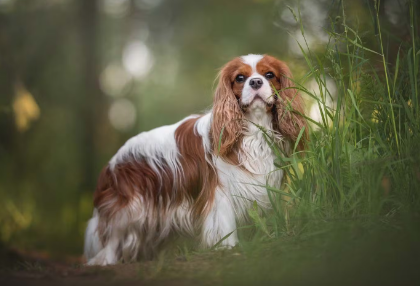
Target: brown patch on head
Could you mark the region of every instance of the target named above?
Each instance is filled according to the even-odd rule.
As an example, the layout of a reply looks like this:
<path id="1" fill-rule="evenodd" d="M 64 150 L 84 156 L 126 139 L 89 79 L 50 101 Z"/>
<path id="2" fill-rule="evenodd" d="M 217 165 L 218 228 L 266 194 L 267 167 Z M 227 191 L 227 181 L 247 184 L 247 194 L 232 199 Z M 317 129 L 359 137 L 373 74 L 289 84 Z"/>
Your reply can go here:
<path id="1" fill-rule="evenodd" d="M 267 79 L 274 87 L 278 91 L 280 98 L 276 98 L 276 103 L 272 109 L 273 117 L 273 127 L 284 136 L 293 142 L 295 142 L 302 128 L 305 127 L 304 133 L 299 143 L 299 150 L 303 150 L 308 139 L 308 127 L 305 119 L 302 115 L 304 114 L 304 107 L 302 99 L 299 93 L 296 89 L 293 89 L 294 83 L 291 81 L 292 75 L 287 65 L 283 62 L 269 55 L 266 55 L 257 63 L 256 67 L 258 73 L 264 76 L 267 72 L 273 72 L 275 76 L 271 79 Z"/>
<path id="2" fill-rule="evenodd" d="M 245 80 L 252 75 L 252 67 L 247 64 L 245 64 L 241 58 L 235 58 L 235 59 L 229 62 L 222 70 L 220 74 L 221 77 L 225 77 L 225 80 L 229 80 L 231 85 L 231 88 L 236 98 L 238 99 L 242 96 L 242 92 L 245 82 L 246 81 L 240 82 L 236 81 L 236 77 L 239 75 L 243 75 L 245 79 Z"/>
<path id="3" fill-rule="evenodd" d="M 238 100 L 242 95 L 242 91 L 245 81 L 241 83 L 235 80 L 238 75 L 242 75 L 246 78 L 250 76 L 252 72 L 251 67 L 243 62 L 241 58 L 235 58 L 223 67 L 219 74 L 219 82 L 215 93 L 213 109 L 213 117 L 211 125 L 211 135 L 214 152 L 226 160 L 229 160 L 230 154 L 233 150 L 235 145 L 240 138 L 243 125 L 243 113 L 239 105 Z"/>
<path id="4" fill-rule="evenodd" d="M 284 66 L 288 67 L 282 62 L 273 57 L 265 55 L 264 56 L 257 64 L 256 67 L 257 71 L 260 75 L 265 76 L 268 72 L 272 72 L 275 76 L 275 77 L 271 79 L 266 79 L 271 83 L 269 84 L 273 84 L 276 89 L 276 90 L 280 90 L 282 87 L 281 81 L 284 76 L 286 71 L 285 72 Z"/>

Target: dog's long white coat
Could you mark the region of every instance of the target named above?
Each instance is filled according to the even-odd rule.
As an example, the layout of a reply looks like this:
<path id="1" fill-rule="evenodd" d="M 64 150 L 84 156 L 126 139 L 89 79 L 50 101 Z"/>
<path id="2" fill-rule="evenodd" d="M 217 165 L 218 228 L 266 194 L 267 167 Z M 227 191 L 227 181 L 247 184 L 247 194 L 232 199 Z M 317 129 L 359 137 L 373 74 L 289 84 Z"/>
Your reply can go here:
<path id="1" fill-rule="evenodd" d="M 270 146 L 264 138 L 263 134 L 253 123 L 260 125 L 268 130 L 272 130 L 272 121 L 271 114 L 267 113 L 265 103 L 258 101 L 250 105 L 250 111 L 245 115 L 252 123 L 248 123 L 247 130 L 243 137 L 239 160 L 243 168 L 228 163 L 214 155 L 211 148 L 210 135 L 211 120 L 214 115 L 211 111 L 198 119 L 195 125 L 195 133 L 201 136 L 207 160 L 215 166 L 220 184 L 215 195 L 215 200 L 210 211 L 203 221 L 201 228 L 201 242 L 204 247 L 211 247 L 228 234 L 233 233 L 221 243 L 221 247 L 234 247 L 238 241 L 236 231 L 237 225 L 245 222 L 248 210 L 255 200 L 261 208 L 269 208 L 270 204 L 265 185 L 279 186 L 284 173 L 280 170 L 276 170 L 273 163 L 274 155 Z M 195 235 L 194 221 L 192 221 L 191 202 L 185 201 L 181 206 L 174 210 L 166 206 L 167 211 L 173 213 L 157 218 L 152 215 L 154 204 L 146 204 L 140 195 L 133 200 L 129 206 L 119 212 L 114 218 L 114 222 L 108 228 L 109 239 L 106 245 L 102 245 L 97 233 L 98 223 L 98 212 L 94 211 L 93 218 L 89 221 L 85 237 L 85 255 L 89 265 L 104 265 L 117 263 L 119 250 L 124 261 L 132 261 L 136 259 L 139 251 L 147 254 L 147 249 L 142 249 L 154 243 L 158 244 L 173 230 L 191 235 Z M 117 153 L 110 161 L 111 170 L 116 164 L 131 156 L 148 162 L 158 175 L 162 168 L 160 158 L 164 158 L 173 173 L 181 175 L 182 171 L 179 161 L 179 154 L 175 139 L 175 129 L 187 118 L 175 124 L 158 128 L 148 132 L 144 132 L 130 139 Z M 249 55 L 242 58 L 244 62 L 250 65 L 255 73 L 256 64 L 263 57 L 259 55 Z M 139 236 L 144 231 L 148 231 L 146 236 Z"/>

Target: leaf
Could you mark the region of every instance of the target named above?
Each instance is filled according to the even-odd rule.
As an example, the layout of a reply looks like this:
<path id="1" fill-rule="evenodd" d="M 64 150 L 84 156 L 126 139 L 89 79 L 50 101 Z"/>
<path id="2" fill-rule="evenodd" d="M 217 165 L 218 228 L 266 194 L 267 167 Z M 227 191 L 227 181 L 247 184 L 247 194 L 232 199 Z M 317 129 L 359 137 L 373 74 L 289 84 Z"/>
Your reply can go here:
<path id="1" fill-rule="evenodd" d="M 353 93 L 350 89 L 347 89 L 350 95 L 352 102 L 360 117 L 363 119 L 363 116 L 362 116 L 360 111 L 356 103 Z"/>
<path id="2" fill-rule="evenodd" d="M 267 236 L 271 237 L 266 224 L 265 218 L 261 217 L 258 211 L 258 206 L 257 201 L 254 201 L 253 204 L 252 209 L 251 207 L 248 211 L 248 213 L 250 217 L 254 222 L 255 226 L 263 231 Z"/>
<path id="3" fill-rule="evenodd" d="M 239 227 L 229 233 L 219 240 L 211 249 L 212 250 L 216 249 L 220 244 L 236 231 L 240 229 L 245 229 L 254 227 L 252 225 L 248 225 L 246 226 Z"/>
<path id="4" fill-rule="evenodd" d="M 293 153 L 295 152 L 297 147 L 299 144 L 301 138 L 305 130 L 305 125 L 300 131 L 296 141 L 295 144 L 293 151 Z"/>
<path id="5" fill-rule="evenodd" d="M 225 126 L 223 126 L 221 131 L 220 133 L 218 147 L 218 154 L 220 151 L 221 146 L 223 131 L 224 133 Z"/>
<path id="6" fill-rule="evenodd" d="M 393 83 L 394 92 L 395 94 L 395 88 L 398 75 L 399 66 L 399 62 L 400 50 L 401 46 L 400 45 L 397 55 L 396 64 L 394 78 L 394 85 Z"/>

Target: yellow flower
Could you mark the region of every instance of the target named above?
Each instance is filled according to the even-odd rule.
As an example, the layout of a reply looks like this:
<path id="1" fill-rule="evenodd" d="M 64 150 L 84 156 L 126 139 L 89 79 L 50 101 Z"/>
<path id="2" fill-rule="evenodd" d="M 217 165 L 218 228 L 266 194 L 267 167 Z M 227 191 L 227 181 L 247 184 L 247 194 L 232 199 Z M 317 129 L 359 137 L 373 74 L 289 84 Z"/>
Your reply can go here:
<path id="1" fill-rule="evenodd" d="M 21 83 L 17 83 L 15 87 L 15 95 L 13 103 L 13 108 L 15 117 L 15 121 L 17 129 L 21 132 L 25 131 L 29 128 L 31 121 L 38 119 L 40 115 L 40 109 L 32 95 Z"/>

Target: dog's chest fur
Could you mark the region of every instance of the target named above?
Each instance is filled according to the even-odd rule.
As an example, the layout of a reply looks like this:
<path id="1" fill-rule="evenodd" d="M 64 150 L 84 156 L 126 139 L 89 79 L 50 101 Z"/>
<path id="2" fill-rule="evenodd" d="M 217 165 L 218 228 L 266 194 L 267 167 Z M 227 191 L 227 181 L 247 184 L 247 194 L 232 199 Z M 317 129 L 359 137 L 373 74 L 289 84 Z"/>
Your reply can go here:
<path id="1" fill-rule="evenodd" d="M 243 167 L 241 168 L 226 163 L 221 160 L 216 160 L 218 174 L 222 184 L 229 193 L 232 205 L 233 205 L 238 222 L 243 222 L 247 220 L 248 212 L 255 200 L 261 208 L 267 209 L 271 208 L 266 186 L 280 188 L 283 172 L 282 170 L 277 170 L 273 163 L 275 158 L 270 141 L 265 138 L 262 129 L 269 133 L 272 130 L 271 115 L 264 113 L 249 118 L 247 129 L 243 136 L 239 156 L 239 161 Z"/>

